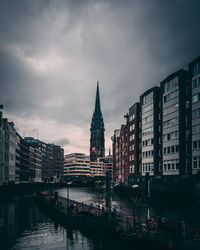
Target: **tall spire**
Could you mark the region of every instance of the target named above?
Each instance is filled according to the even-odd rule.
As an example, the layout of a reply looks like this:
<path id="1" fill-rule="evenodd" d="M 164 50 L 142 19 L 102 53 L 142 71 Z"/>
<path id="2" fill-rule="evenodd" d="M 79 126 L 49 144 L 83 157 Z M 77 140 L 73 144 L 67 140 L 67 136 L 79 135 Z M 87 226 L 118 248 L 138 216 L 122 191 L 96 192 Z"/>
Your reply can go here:
<path id="1" fill-rule="evenodd" d="M 99 87 L 99 82 L 97 82 L 96 98 L 95 107 L 95 113 L 100 113 L 101 112 L 100 103 Z"/>
<path id="2" fill-rule="evenodd" d="M 99 82 L 97 82 L 96 96 L 95 107 L 94 112 L 92 118 L 90 132 L 91 130 L 90 145 L 90 160 L 92 161 L 96 161 L 98 157 L 102 157 L 105 156 L 105 148 L 104 143 L 105 145 L 104 138 L 104 127 L 103 116 L 101 110 L 100 103 L 99 84 Z"/>

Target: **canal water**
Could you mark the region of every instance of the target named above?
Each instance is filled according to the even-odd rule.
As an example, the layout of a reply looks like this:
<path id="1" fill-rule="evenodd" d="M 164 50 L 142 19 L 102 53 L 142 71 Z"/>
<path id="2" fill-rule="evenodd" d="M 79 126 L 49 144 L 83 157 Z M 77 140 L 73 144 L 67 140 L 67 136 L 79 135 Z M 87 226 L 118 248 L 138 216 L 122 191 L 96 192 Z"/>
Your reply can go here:
<path id="1" fill-rule="evenodd" d="M 0 202 L 0 249 L 5 250 L 9 249 L 16 250 L 26 249 L 41 250 L 60 250 L 64 249 L 73 250 L 82 250 L 80 249 L 89 250 L 109 250 L 114 249 L 116 250 L 129 249 L 127 246 L 125 247 L 116 240 L 114 241 L 107 237 L 102 237 L 102 235 L 94 232 L 80 230 L 71 228 L 67 225 L 62 225 L 57 221 L 45 213 L 33 200 L 35 199 L 27 198 L 25 199 L 19 199 L 9 202 L 8 201 Z M 158 215 L 167 216 L 174 220 L 178 218 L 185 219 L 189 219 L 195 223 L 199 223 L 199 215 L 196 210 L 192 210 L 192 207 L 185 209 L 170 208 L 159 206 L 158 207 L 149 209 L 152 216 Z M 76 188 L 74 187 L 69 189 L 70 198 L 82 202 L 95 204 L 98 206 L 103 204 L 105 200 L 104 196 L 95 192 L 89 188 Z M 121 212 L 132 215 L 132 203 L 115 196 L 112 199 L 113 206 Z M 67 188 L 61 188 L 57 190 L 60 195 L 66 197 L 67 195 Z M 134 246 L 134 250 L 142 250 L 141 245 L 140 247 Z M 146 210 L 141 213 L 145 216 Z"/>

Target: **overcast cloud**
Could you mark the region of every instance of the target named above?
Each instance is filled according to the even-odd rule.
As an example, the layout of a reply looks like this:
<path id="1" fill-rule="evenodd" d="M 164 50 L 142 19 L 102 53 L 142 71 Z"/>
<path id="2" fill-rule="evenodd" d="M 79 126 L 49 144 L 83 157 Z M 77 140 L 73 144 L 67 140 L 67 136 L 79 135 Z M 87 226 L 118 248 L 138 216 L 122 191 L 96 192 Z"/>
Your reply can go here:
<path id="1" fill-rule="evenodd" d="M 101 106 L 105 123 L 106 151 L 111 144 L 111 137 L 114 129 L 118 129 L 123 121 L 123 116 L 128 110 L 130 106 L 139 100 L 139 96 L 149 88 L 153 87 L 170 74 L 182 67 L 186 68 L 188 63 L 200 54 L 200 1 L 196 0 L 150 0 L 125 1 L 71 0 L 40 0 L 36 1 L 28 0 L 9 1 L 11 0 L 0 0 L 0 104 L 4 104 L 4 117 L 8 117 L 13 120 L 21 135 L 36 137 L 38 131 L 39 139 L 61 145 L 65 148 L 65 153 L 76 152 L 89 153 L 90 124 L 95 102 L 96 83 L 98 78 L 100 85 Z"/>

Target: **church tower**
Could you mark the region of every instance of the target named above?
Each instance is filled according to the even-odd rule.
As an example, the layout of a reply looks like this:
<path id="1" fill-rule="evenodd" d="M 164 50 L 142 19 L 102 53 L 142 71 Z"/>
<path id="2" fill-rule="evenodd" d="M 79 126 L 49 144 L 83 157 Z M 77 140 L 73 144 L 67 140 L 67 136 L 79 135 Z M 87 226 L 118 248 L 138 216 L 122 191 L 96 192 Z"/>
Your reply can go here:
<path id="1" fill-rule="evenodd" d="M 105 132 L 103 118 L 100 105 L 99 85 L 99 84 L 97 81 L 96 100 L 95 105 L 95 109 L 92 118 L 90 132 L 91 130 L 90 145 L 90 161 L 96 161 L 98 157 L 102 157 L 105 156 L 104 136 L 104 130 Z"/>

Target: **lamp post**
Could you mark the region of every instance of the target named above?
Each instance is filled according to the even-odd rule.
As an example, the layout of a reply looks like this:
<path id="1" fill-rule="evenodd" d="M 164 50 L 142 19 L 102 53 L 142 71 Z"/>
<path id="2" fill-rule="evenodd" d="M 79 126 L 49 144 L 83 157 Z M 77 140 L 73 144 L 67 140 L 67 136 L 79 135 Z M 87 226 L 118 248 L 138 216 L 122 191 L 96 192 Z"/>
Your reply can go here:
<path id="1" fill-rule="evenodd" d="M 136 198 L 133 198 L 133 222 L 134 226 L 133 224 L 134 228 L 134 231 L 136 231 Z M 132 189 L 134 190 L 140 187 L 137 185 L 132 185 Z"/>
<path id="2" fill-rule="evenodd" d="M 69 204 L 69 185 L 73 183 L 71 181 L 67 183 L 67 210 L 68 212 Z"/>

